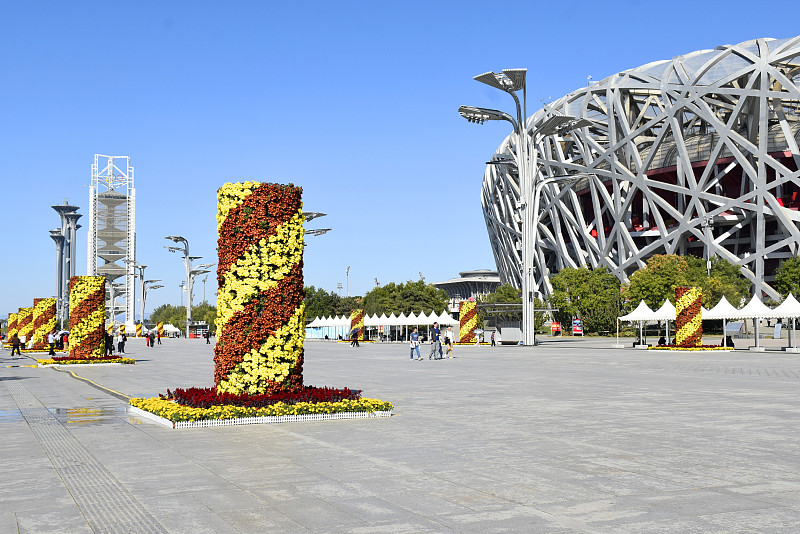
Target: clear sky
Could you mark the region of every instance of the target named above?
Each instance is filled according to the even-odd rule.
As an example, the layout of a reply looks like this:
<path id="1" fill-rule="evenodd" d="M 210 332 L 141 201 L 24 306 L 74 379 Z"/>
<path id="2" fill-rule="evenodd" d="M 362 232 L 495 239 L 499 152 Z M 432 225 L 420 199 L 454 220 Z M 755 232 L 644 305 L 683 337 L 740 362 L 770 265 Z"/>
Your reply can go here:
<path id="1" fill-rule="evenodd" d="M 495 267 L 480 207 L 480 190 L 484 164 L 510 130 L 506 123 L 468 124 L 455 112 L 460 104 L 513 110 L 509 96 L 470 79 L 483 71 L 528 67 L 528 114 L 584 84 L 639 65 L 698 50 L 763 37 L 791 37 L 798 33 L 795 2 L 771 2 L 768 8 L 752 2 L 640 1 L 598 3 L 579 0 L 570 2 L 315 2 L 234 1 L 4 2 L 0 22 L 2 81 L 0 88 L 0 182 L 3 186 L 0 213 L 0 316 L 55 293 L 55 247 L 47 231 L 58 226 L 58 215 L 49 207 L 67 198 L 87 216 L 90 169 L 95 153 L 131 156 L 137 193 L 137 261 L 148 265 L 148 278 L 162 279 L 167 287 L 148 293 L 148 312 L 163 302 L 178 304 L 183 270 L 180 258 L 164 249 L 166 234 L 184 235 L 202 262 L 216 262 L 216 189 L 226 181 L 254 180 L 296 184 L 304 187 L 304 209 L 329 213 L 306 226 L 334 228 L 325 236 L 308 238 L 305 260 L 305 284 L 335 290 L 350 265 L 350 294 L 363 294 L 375 284 L 410 280 L 443 281 L 463 270 Z M 78 274 L 86 274 L 86 222 L 78 234 Z M 206 285 L 207 298 L 213 302 L 216 284 L 213 274 Z M 203 298 L 203 283 L 196 285 L 195 302 Z"/>

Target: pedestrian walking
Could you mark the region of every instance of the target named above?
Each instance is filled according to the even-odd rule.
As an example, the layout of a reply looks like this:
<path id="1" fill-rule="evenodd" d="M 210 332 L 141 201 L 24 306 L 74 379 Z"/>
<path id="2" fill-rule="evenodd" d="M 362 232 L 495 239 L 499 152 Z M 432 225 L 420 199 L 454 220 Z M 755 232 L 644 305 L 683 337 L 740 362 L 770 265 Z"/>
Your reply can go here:
<path id="1" fill-rule="evenodd" d="M 105 355 L 108 356 L 113 356 L 114 346 L 114 341 L 113 337 L 110 333 L 106 332 L 105 337 L 105 350 L 106 348 Z"/>
<path id="2" fill-rule="evenodd" d="M 157 344 L 161 345 L 161 334 L 160 330 L 156 329 L 156 331 L 155 335 L 157 340 Z M 151 347 L 153 343 L 153 341 L 152 332 L 151 334 Z"/>
<path id="3" fill-rule="evenodd" d="M 491 346 L 494 347 L 495 345 L 495 334 L 494 330 L 491 334 L 490 338 L 491 342 Z"/>
<path id="4" fill-rule="evenodd" d="M 356 328 L 351 332 L 351 346 L 356 347 L 360 347 L 358 338 L 359 330 L 360 329 Z"/>
<path id="5" fill-rule="evenodd" d="M 156 335 L 152 330 L 149 335 L 149 346 L 152 348 L 154 346 L 154 342 L 156 338 Z M 158 337 L 158 341 L 160 345 L 160 337 Z"/>
<path id="6" fill-rule="evenodd" d="M 48 336 L 49 353 L 47 354 L 50 356 L 55 356 L 54 347 L 55 349 L 56 337 L 56 331 L 55 329 L 49 333 Z"/>
<path id="7" fill-rule="evenodd" d="M 429 359 L 442 359 L 442 350 L 440 336 L 440 332 L 438 322 L 434 322 L 431 337 L 431 351 L 429 355 Z"/>
<path id="8" fill-rule="evenodd" d="M 446 331 L 444 335 L 446 347 L 446 357 L 453 358 L 452 351 L 453 351 L 454 335 L 453 330 L 452 332 L 452 327 L 448 326 Z"/>
<path id="9" fill-rule="evenodd" d="M 206 340 L 206 344 L 210 344 L 210 329 L 205 331 L 205 336 L 204 336 Z"/>
<path id="10" fill-rule="evenodd" d="M 120 354 L 125 353 L 125 345 L 127 340 L 127 336 L 123 331 L 120 335 L 120 339 L 119 344 L 118 351 Z"/>
<path id="11" fill-rule="evenodd" d="M 15 351 L 18 356 L 21 356 L 20 347 L 20 339 L 16 333 L 12 336 L 11 340 L 12 348 L 11 357 L 12 355 L 13 358 Z"/>
<path id="12" fill-rule="evenodd" d="M 420 361 L 422 360 L 419 349 L 419 336 L 418 329 L 415 327 L 410 335 L 410 359 L 414 360 L 414 355 L 413 355 L 415 348 L 417 353 L 417 360 Z"/>

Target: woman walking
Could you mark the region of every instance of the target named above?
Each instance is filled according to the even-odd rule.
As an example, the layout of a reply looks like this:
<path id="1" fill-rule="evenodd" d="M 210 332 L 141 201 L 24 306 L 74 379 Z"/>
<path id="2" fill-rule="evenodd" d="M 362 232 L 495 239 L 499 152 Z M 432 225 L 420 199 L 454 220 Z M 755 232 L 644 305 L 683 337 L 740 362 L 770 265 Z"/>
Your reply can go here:
<path id="1" fill-rule="evenodd" d="M 410 335 L 410 359 L 414 360 L 414 351 L 416 348 L 417 356 L 417 360 L 420 361 L 422 360 L 419 349 L 419 336 L 418 329 L 415 327 Z"/>

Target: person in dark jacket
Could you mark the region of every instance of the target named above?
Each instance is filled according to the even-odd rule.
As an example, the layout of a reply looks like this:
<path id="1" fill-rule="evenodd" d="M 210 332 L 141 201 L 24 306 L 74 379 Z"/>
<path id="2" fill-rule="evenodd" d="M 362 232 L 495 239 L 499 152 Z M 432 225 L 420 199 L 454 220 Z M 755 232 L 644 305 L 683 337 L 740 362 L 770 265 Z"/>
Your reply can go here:
<path id="1" fill-rule="evenodd" d="M 16 333 L 12 336 L 11 340 L 12 350 L 11 355 L 13 358 L 15 351 L 17 355 L 21 356 L 20 349 L 20 345 L 21 343 L 19 338 L 17 334 Z"/>

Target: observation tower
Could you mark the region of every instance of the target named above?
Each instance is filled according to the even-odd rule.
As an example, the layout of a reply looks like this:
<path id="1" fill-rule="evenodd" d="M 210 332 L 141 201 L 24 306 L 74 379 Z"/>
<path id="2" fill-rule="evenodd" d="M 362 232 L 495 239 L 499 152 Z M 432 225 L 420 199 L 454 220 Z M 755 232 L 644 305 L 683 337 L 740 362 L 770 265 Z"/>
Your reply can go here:
<path id="1" fill-rule="evenodd" d="M 116 321 L 118 315 L 124 314 L 123 324 L 133 324 L 135 298 L 133 265 L 135 261 L 135 202 L 134 169 L 130 164 L 130 156 L 111 156 L 95 154 L 91 172 L 89 212 L 87 270 L 89 276 L 105 276 L 107 280 L 107 320 Z"/>

